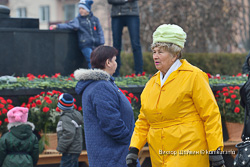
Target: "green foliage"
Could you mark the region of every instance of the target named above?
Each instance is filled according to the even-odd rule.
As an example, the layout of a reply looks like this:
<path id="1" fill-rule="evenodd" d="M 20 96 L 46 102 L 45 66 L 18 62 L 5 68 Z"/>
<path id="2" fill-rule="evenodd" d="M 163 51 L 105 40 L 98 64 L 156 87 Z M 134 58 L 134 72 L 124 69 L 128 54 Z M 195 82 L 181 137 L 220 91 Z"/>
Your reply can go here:
<path id="1" fill-rule="evenodd" d="M 193 65 L 196 66 L 204 71 L 204 72 L 214 74 L 228 75 L 232 75 L 237 74 L 242 72 L 242 66 L 245 60 L 247 53 L 243 54 L 233 53 L 183 53 L 183 58 Z M 124 53 L 124 51 L 121 55 L 121 59 L 122 65 L 120 71 L 120 72 L 122 76 L 127 75 L 134 73 L 134 65 L 133 54 L 131 53 Z M 151 52 L 144 52 L 143 55 L 143 59 L 144 63 L 143 68 L 145 72 L 149 74 L 153 74 L 157 71 L 154 65 L 154 63 Z"/>

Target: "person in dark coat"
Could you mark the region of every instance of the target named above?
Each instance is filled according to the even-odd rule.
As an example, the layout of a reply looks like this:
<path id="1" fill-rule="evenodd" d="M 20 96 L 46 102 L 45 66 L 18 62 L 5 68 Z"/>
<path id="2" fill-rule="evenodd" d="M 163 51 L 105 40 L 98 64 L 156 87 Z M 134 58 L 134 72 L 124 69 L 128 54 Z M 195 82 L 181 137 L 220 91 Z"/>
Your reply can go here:
<path id="1" fill-rule="evenodd" d="M 247 74 L 250 72 L 249 60 L 250 56 L 250 51 L 246 57 L 245 61 L 242 67 L 242 73 Z"/>
<path id="2" fill-rule="evenodd" d="M 122 63 L 121 62 L 120 54 L 122 47 L 122 36 L 123 28 L 126 27 L 128 28 L 130 38 L 133 52 L 134 62 L 134 69 L 136 74 L 139 74 L 143 72 L 143 59 L 141 46 L 140 39 L 140 24 L 139 11 L 138 0 L 108 0 L 108 4 L 112 5 L 111 12 L 111 23 L 112 27 L 113 45 L 118 51 L 117 60 L 116 60 L 118 65 L 116 71 L 116 72 L 112 75 L 116 77 L 120 75 L 120 67 Z"/>
<path id="3" fill-rule="evenodd" d="M 132 108 L 130 103 L 123 93 L 119 89 L 114 82 L 112 75 L 115 71 L 117 66 L 116 59 L 117 51 L 115 48 L 108 46 L 99 46 L 91 53 L 91 64 L 94 69 L 80 69 L 75 71 L 74 75 L 78 82 L 75 88 L 76 93 L 82 95 L 82 101 L 85 137 L 86 145 L 88 155 L 89 165 L 93 167 L 127 167 L 126 162 L 126 154 L 127 156 L 131 136 L 133 132 L 134 124 L 134 117 Z M 136 166 L 141 166 L 138 162 Z"/>
<path id="4" fill-rule="evenodd" d="M 103 31 L 100 23 L 98 18 L 94 16 L 91 10 L 91 5 L 93 4 L 93 0 L 81 0 L 78 5 L 79 9 L 79 15 L 74 19 L 68 23 L 65 23 L 56 25 L 52 25 L 51 24 L 50 29 L 67 29 L 76 30 L 78 35 L 78 41 L 79 47 L 86 60 L 88 64 L 88 68 L 91 68 L 90 59 L 90 57 L 92 50 L 96 48 L 97 46 L 102 45 L 105 43 Z"/>
<path id="5" fill-rule="evenodd" d="M 36 165 L 39 158 L 39 149 L 38 140 L 36 136 L 32 132 L 35 128 L 34 124 L 30 122 L 27 122 L 28 114 L 28 108 L 20 107 L 15 107 L 8 111 L 7 115 L 9 123 L 7 126 L 9 131 L 9 132 L 5 133 L 0 139 L 0 166 L 3 167 L 32 167 Z"/>
<path id="6" fill-rule="evenodd" d="M 250 76 L 249 74 L 248 79 L 245 84 L 241 87 L 240 92 L 241 99 L 240 102 L 241 106 L 245 109 L 246 115 L 246 121 L 245 123 L 243 132 L 245 132 L 242 135 L 242 140 L 249 140 L 250 138 Z M 245 64 L 245 69 L 250 69 L 250 53 L 247 57 Z M 250 71 L 249 71 L 245 73 L 249 73 L 250 75 Z"/>
<path id="7" fill-rule="evenodd" d="M 78 167 L 78 159 L 82 150 L 82 141 L 83 143 L 82 134 L 82 128 L 83 122 L 81 113 L 78 111 L 74 110 L 74 100 L 73 96 L 67 93 L 64 93 L 59 96 L 57 107 L 61 110 L 61 115 L 57 125 L 57 134 L 58 142 L 57 151 L 63 154 L 61 159 L 60 166 L 61 167 Z"/>

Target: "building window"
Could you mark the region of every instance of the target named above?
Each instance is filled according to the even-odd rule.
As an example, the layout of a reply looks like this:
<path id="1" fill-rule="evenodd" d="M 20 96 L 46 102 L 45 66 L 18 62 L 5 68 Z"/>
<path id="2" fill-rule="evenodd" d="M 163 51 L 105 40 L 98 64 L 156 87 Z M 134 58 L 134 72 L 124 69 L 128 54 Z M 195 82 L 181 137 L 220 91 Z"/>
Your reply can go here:
<path id="1" fill-rule="evenodd" d="M 40 21 L 43 22 L 49 22 L 50 20 L 50 10 L 49 6 L 41 6 L 40 9 Z"/>
<path id="2" fill-rule="evenodd" d="M 68 21 L 74 19 L 76 17 L 78 10 L 75 9 L 79 9 L 77 7 L 77 5 L 73 4 L 66 4 L 68 5 L 64 5 L 64 21 Z"/>
<path id="3" fill-rule="evenodd" d="M 27 16 L 27 11 L 25 7 L 21 8 L 17 8 L 17 17 L 22 18 L 28 17 Z"/>

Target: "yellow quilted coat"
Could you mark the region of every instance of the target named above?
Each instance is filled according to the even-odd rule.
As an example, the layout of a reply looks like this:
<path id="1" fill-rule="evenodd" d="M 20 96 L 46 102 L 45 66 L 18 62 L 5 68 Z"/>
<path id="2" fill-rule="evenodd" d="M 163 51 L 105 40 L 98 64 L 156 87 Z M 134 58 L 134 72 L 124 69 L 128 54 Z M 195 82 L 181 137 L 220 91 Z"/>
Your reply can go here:
<path id="1" fill-rule="evenodd" d="M 155 167 L 209 167 L 209 156 L 208 151 L 214 151 L 219 147 L 223 150 L 223 139 L 221 121 L 221 116 L 215 99 L 208 82 L 208 78 L 206 73 L 188 63 L 185 59 L 181 59 L 182 64 L 176 71 L 172 72 L 162 87 L 160 81 L 160 72 L 157 72 L 150 80 L 147 84 L 141 95 L 141 108 L 139 117 L 136 122 L 134 132 L 131 141 L 130 147 L 137 147 L 140 151 L 147 141 L 148 142 L 152 166 Z"/>

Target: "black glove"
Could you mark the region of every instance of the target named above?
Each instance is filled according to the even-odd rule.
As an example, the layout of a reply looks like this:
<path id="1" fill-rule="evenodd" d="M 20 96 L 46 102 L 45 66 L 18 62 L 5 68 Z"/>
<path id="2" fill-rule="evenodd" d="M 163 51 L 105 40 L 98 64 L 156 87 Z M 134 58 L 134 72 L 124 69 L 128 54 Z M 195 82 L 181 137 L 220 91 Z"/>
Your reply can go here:
<path id="1" fill-rule="evenodd" d="M 128 167 L 136 167 L 137 163 L 138 156 L 139 150 L 137 148 L 133 147 L 131 147 L 127 156 L 126 157 L 126 163 Z"/>
<path id="2" fill-rule="evenodd" d="M 211 161 L 213 167 L 221 167 L 225 166 L 224 163 L 225 163 L 223 158 L 222 154 L 220 154 L 221 152 L 219 147 L 217 150 L 212 153 L 214 154 L 209 154 L 209 161 Z"/>

